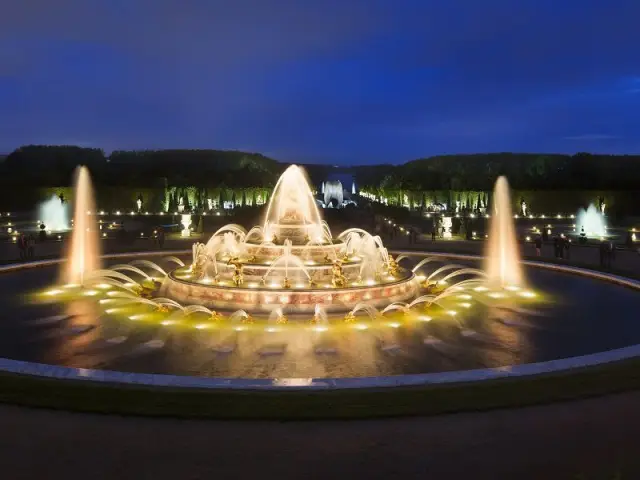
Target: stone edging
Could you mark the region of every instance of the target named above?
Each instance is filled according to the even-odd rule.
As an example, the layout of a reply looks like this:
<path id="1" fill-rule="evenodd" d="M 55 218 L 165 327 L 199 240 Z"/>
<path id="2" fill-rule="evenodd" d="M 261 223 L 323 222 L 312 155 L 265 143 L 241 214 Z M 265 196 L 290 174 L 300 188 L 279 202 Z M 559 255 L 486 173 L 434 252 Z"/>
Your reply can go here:
<path id="1" fill-rule="evenodd" d="M 542 362 L 494 368 L 423 374 L 356 378 L 318 378 L 246 379 L 183 376 L 159 374 L 145 374 L 66 367 L 0 358 L 0 371 L 17 374 L 68 380 L 81 380 L 104 383 L 189 388 L 213 389 L 256 390 L 310 389 L 315 390 L 393 387 L 438 384 L 466 383 L 503 378 L 524 377 L 604 364 L 640 356 L 640 344 L 632 346 L 581 356 Z M 533 261 L 523 261 L 526 265 L 585 276 L 640 290 L 640 281 L 586 269 Z M 472 255 L 402 251 L 398 251 L 394 254 L 432 256 L 477 261 L 483 257 Z M 0 273 L 16 271 L 25 268 L 33 268 L 61 263 L 60 259 L 2 266 Z M 186 254 L 190 251 L 177 251 L 143 252 L 106 255 L 102 258 L 116 258 Z"/>

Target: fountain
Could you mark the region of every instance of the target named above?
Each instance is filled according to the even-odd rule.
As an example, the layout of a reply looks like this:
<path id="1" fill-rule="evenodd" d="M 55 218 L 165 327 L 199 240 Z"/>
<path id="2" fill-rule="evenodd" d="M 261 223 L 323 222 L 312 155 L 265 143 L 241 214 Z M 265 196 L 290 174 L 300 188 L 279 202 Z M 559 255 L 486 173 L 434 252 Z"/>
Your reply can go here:
<path id="1" fill-rule="evenodd" d="M 88 169 L 84 165 L 76 168 L 75 179 L 74 225 L 67 255 L 67 261 L 63 274 L 66 284 L 83 284 L 86 276 L 100 269 L 100 260 L 98 230 L 93 213 L 95 211 L 93 190 Z"/>
<path id="2" fill-rule="evenodd" d="M 39 209 L 39 217 L 42 223 L 48 231 L 57 232 L 69 230 L 68 207 L 57 195 L 53 195 L 50 199 L 40 204 Z"/>
<path id="3" fill-rule="evenodd" d="M 486 263 L 487 281 L 492 287 L 522 286 L 524 278 L 520 261 L 519 247 L 517 243 L 511 206 L 511 200 L 508 182 L 505 176 L 500 176 L 496 182 L 493 197 L 493 214 L 490 221 L 490 229 L 486 255 Z"/>
<path id="4" fill-rule="evenodd" d="M 606 222 L 603 213 L 597 209 L 597 208 L 594 204 L 590 204 L 586 210 L 582 208 L 578 211 L 576 221 L 576 233 L 580 235 L 589 236 L 606 237 Z"/>
<path id="5" fill-rule="evenodd" d="M 207 243 L 205 248 L 195 248 L 191 266 L 177 269 L 167 275 L 161 289 L 161 295 L 183 302 L 194 302 L 220 311 L 241 309 L 251 313 L 269 314 L 275 308 L 281 308 L 288 314 L 312 314 L 319 303 L 327 313 L 347 312 L 364 299 L 373 305 L 384 306 L 390 301 L 405 301 L 415 296 L 418 287 L 413 272 L 400 268 L 387 253 L 379 238 L 358 229 L 352 229 L 334 240 L 327 224 L 322 219 L 304 172 L 300 167 L 293 165 L 284 172 L 277 183 L 268 205 L 262 226 L 247 230 L 236 224 L 219 229 Z M 215 277 L 215 282 L 205 281 Z"/>

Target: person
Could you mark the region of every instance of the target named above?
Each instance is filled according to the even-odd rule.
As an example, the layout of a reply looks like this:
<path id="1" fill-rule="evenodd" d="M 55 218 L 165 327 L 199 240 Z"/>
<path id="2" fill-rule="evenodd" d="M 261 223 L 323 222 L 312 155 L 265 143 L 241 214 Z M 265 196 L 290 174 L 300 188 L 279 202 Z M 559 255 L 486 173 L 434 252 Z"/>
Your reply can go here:
<path id="1" fill-rule="evenodd" d="M 614 241 L 609 241 L 608 246 L 608 266 L 610 269 L 612 265 L 612 261 L 615 260 L 615 253 L 616 248 L 614 243 L 612 242 Z"/>
<path id="2" fill-rule="evenodd" d="M 541 256 L 542 240 L 541 236 L 537 236 L 535 240 L 535 242 L 536 256 L 539 257 Z"/>
<path id="3" fill-rule="evenodd" d="M 436 241 L 436 226 L 432 227 L 431 237 L 432 243 Z"/>
<path id="4" fill-rule="evenodd" d="M 600 264 L 601 267 L 606 267 L 607 260 L 607 256 L 608 252 L 607 253 L 608 247 L 607 245 L 603 240 L 600 244 L 599 248 Z"/>
<path id="5" fill-rule="evenodd" d="M 27 237 L 27 258 L 31 260 L 34 258 L 35 248 L 35 240 L 34 236 L 31 234 Z"/>
<path id="6" fill-rule="evenodd" d="M 564 253 L 565 245 L 566 241 L 564 237 L 556 237 L 558 240 L 558 251 L 559 257 L 560 259 L 564 259 Z"/>
<path id="7" fill-rule="evenodd" d="M 565 257 L 568 261 L 570 259 L 570 255 L 571 239 L 569 238 L 565 238 Z"/>
<path id="8" fill-rule="evenodd" d="M 20 259 L 22 261 L 26 260 L 26 238 L 25 236 L 22 232 L 17 239 L 17 243 L 19 251 Z"/>
<path id="9" fill-rule="evenodd" d="M 160 248 L 163 248 L 165 237 L 164 231 L 163 227 L 159 227 L 157 231 L 157 238 Z"/>
<path id="10" fill-rule="evenodd" d="M 556 236 L 554 236 L 553 240 L 554 250 L 554 254 L 555 258 L 559 258 L 560 257 L 559 250 L 560 249 L 559 238 Z"/>

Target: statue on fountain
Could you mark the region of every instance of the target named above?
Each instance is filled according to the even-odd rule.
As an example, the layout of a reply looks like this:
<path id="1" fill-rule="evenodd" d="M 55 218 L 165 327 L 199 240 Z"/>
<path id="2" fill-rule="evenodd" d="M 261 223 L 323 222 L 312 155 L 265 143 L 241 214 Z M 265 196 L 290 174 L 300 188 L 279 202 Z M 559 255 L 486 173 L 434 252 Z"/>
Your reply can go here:
<path id="1" fill-rule="evenodd" d="M 284 313 L 280 313 L 276 320 L 276 324 L 285 324 L 289 321 L 288 320 Z"/>
<path id="2" fill-rule="evenodd" d="M 162 313 L 164 314 L 169 313 L 169 308 L 167 305 L 163 304 L 159 304 L 156 310 L 158 313 Z"/>
<path id="3" fill-rule="evenodd" d="M 333 262 L 327 253 L 326 255 L 325 253 L 324 260 L 323 258 L 324 263 L 328 264 L 333 263 Z"/>
<path id="4" fill-rule="evenodd" d="M 344 320 L 345 323 L 352 323 L 356 321 L 356 317 L 354 313 L 351 311 L 345 315 Z"/>
<path id="5" fill-rule="evenodd" d="M 527 205 L 524 199 L 521 199 L 521 214 L 526 217 L 528 212 L 527 207 Z"/>
<path id="6" fill-rule="evenodd" d="M 244 324 L 253 324 L 254 322 L 254 321 L 253 317 L 249 314 L 247 313 L 244 317 L 243 315 L 242 322 Z"/>
<path id="7" fill-rule="evenodd" d="M 308 244 L 310 242 L 310 238 L 308 234 L 309 233 L 305 234 L 304 240 L 304 244 Z"/>
<path id="8" fill-rule="evenodd" d="M 345 286 L 346 282 L 346 278 L 343 273 L 342 264 L 339 260 L 333 263 L 332 272 L 332 285 L 336 288 L 341 288 Z"/>
<path id="9" fill-rule="evenodd" d="M 211 322 L 215 323 L 219 323 L 222 319 L 222 315 L 216 311 L 214 309 L 211 313 Z"/>
<path id="10" fill-rule="evenodd" d="M 291 283 L 288 277 L 285 276 L 283 280 L 283 285 L 282 285 L 284 289 L 291 289 Z"/>
<path id="11" fill-rule="evenodd" d="M 399 267 L 398 263 L 396 261 L 391 254 L 390 256 L 389 254 L 388 268 L 388 272 L 391 276 L 395 277 L 398 275 Z"/>
<path id="12" fill-rule="evenodd" d="M 279 239 L 277 235 L 275 234 L 273 234 L 272 241 L 273 244 L 275 245 L 279 244 Z"/>
<path id="13" fill-rule="evenodd" d="M 234 272 L 232 278 L 234 285 L 238 287 L 242 285 L 244 281 L 243 274 L 243 264 L 239 261 L 238 257 L 233 257 L 228 260 L 227 265 L 230 265 L 234 267 Z"/>
<path id="14" fill-rule="evenodd" d="M 208 256 L 206 250 L 206 246 L 202 243 L 195 243 L 192 248 L 193 258 L 191 268 L 191 272 L 197 280 L 201 280 L 205 275 L 206 265 L 208 260 Z"/>

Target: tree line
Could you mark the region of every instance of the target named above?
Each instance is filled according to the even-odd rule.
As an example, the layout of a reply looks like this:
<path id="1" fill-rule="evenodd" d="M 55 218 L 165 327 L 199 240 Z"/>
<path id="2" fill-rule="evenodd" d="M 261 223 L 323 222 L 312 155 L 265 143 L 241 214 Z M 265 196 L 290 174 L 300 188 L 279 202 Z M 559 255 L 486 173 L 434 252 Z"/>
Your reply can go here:
<path id="1" fill-rule="evenodd" d="M 90 168 L 95 182 L 103 185 L 149 187 L 176 185 L 243 187 L 272 187 L 287 165 L 258 153 L 212 150 L 163 150 L 115 151 L 107 156 L 101 149 L 66 146 L 29 145 L 17 148 L 0 163 L 0 184 L 16 186 L 58 186 L 69 185 L 75 167 L 82 163 Z M 524 190 L 573 189 L 588 190 L 636 190 L 640 184 L 640 155 L 607 155 L 580 153 L 573 155 L 543 154 L 494 153 L 486 154 L 437 156 L 411 161 L 401 165 L 348 166 L 339 168 L 353 173 L 359 186 L 392 190 L 425 191 L 431 190 L 490 191 L 499 175 L 507 175 L 512 188 Z M 307 169 L 314 184 L 319 185 L 335 167 L 322 165 L 308 165 Z"/>

